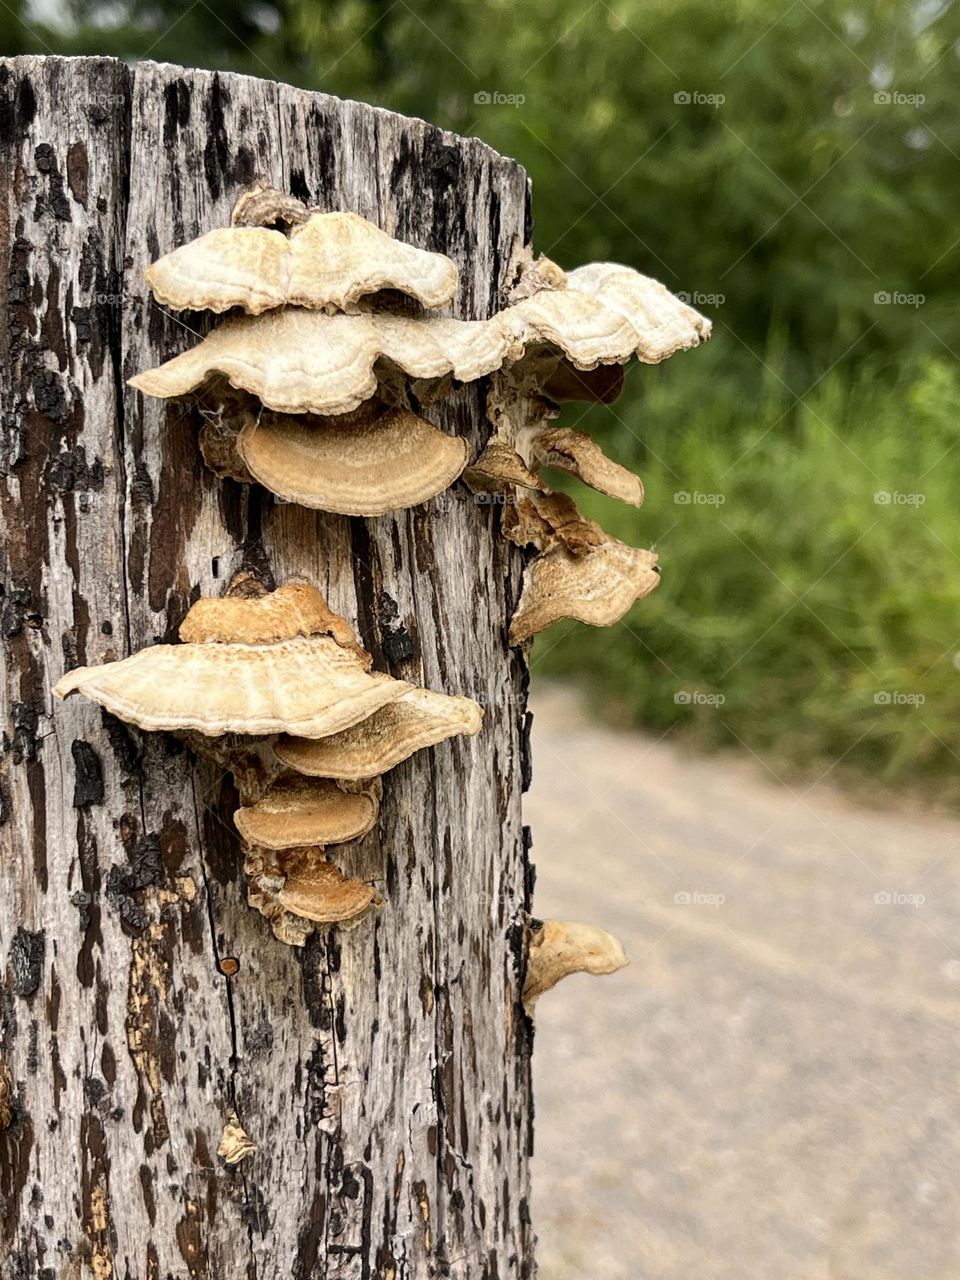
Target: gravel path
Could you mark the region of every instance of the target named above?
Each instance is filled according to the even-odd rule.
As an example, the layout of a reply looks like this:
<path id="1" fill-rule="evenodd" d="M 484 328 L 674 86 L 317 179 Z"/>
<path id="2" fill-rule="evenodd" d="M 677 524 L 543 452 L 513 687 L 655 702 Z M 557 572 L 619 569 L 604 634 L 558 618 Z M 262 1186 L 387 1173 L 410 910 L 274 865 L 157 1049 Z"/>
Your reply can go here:
<path id="1" fill-rule="evenodd" d="M 542 1280 L 956 1280 L 960 1273 L 960 822 L 860 809 L 825 785 L 790 790 L 752 763 L 687 756 L 663 740 L 596 727 L 570 695 L 547 689 L 534 700 L 534 785 L 525 809 L 534 834 L 537 915 L 597 922 L 622 939 L 632 960 L 629 969 L 603 980 L 577 975 L 543 997 L 537 1014 L 535 1204 Z"/>

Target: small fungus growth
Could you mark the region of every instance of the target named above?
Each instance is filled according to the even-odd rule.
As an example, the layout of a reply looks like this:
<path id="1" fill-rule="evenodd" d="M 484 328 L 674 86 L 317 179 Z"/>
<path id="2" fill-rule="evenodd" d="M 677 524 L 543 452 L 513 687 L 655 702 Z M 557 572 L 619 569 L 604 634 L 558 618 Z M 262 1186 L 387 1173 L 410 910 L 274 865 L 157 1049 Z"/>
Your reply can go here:
<path id="1" fill-rule="evenodd" d="M 378 821 L 382 787 L 380 775 L 417 751 L 457 734 L 476 735 L 482 726 L 483 710 L 470 699 L 436 693 L 376 671 L 346 619 L 333 612 L 318 590 L 307 583 L 288 583 L 269 593 L 248 575 L 239 575 L 227 596 L 196 600 L 180 626 L 180 644 L 157 644 L 121 660 L 69 671 L 53 688 L 58 699 L 80 692 L 126 722 L 144 729 L 176 732 L 196 751 L 231 769 L 242 800 L 233 818 L 244 847 L 249 900 L 269 921 L 278 939 L 301 946 L 315 926 L 356 921 L 380 902 L 373 886 L 346 876 L 326 858 L 330 849 L 365 837 Z M 407 699 L 403 713 L 385 719 L 374 715 L 399 699 Z"/>
<path id="2" fill-rule="evenodd" d="M 629 961 L 621 943 L 610 934 L 594 926 L 577 922 L 549 920 L 536 924 L 531 935 L 526 976 L 523 991 L 523 1003 L 528 1016 L 532 1017 L 536 1000 L 565 977 L 581 971 L 594 975 L 610 975 L 626 966 Z"/>
<path id="3" fill-rule="evenodd" d="M 229 1165 L 236 1165 L 256 1152 L 256 1147 L 243 1127 L 240 1123 L 236 1113 L 231 1113 L 224 1127 L 221 1139 L 217 1149 L 217 1154 Z"/>

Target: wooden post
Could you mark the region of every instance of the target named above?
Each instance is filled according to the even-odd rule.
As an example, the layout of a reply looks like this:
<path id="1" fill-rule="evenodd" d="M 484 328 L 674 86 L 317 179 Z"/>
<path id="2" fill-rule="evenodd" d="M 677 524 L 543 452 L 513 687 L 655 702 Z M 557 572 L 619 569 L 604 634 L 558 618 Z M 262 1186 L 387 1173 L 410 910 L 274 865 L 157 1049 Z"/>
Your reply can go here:
<path id="1" fill-rule="evenodd" d="M 227 221 L 236 195 L 258 178 L 327 209 L 353 209 L 410 242 L 451 255 L 462 272 L 456 315 L 479 318 L 494 311 L 527 231 L 525 173 L 481 144 L 370 107 L 251 78 L 100 58 L 21 57 L 0 62 L 0 217 L 3 367 L 0 454 L 0 631 L 4 650 L 0 932 L 0 1179 L 3 1275 L 22 1277 L 230 1278 L 529 1277 L 530 1030 L 520 1005 L 529 876 L 520 813 L 526 668 L 505 637 L 519 586 L 518 553 L 498 535 L 496 508 L 476 504 L 463 486 L 397 517 L 347 520 L 276 503 L 263 490 L 218 480 L 201 465 L 194 408 L 141 399 L 125 379 L 192 344 L 206 318 L 170 315 L 148 297 L 142 271 L 159 254 Z M 288 949 L 245 902 L 230 780 L 164 735 L 137 735 L 81 698 L 52 707 L 49 687 L 70 666 L 121 657 L 159 638 L 169 640 L 193 599 L 221 592 L 241 566 L 277 580 L 306 575 L 354 622 L 381 670 L 487 704 L 484 732 L 420 753 L 387 776 L 380 828 L 338 860 L 346 872 L 376 879 L 387 904 L 373 921 Z M 481 385 L 427 412 L 477 443 L 484 437 Z M 235 1167 L 216 1154 L 228 1117 L 235 1113 L 258 1149 Z"/>

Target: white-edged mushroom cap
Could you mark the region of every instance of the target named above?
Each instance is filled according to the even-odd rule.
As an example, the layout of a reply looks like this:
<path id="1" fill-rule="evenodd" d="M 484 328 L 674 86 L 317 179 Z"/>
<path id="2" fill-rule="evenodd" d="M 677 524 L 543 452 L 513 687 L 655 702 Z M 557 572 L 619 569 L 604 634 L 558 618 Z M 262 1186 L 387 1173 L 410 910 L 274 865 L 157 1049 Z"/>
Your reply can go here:
<path id="1" fill-rule="evenodd" d="M 468 455 L 467 440 L 445 434 L 423 418 L 407 409 L 397 409 L 365 422 L 342 425 L 328 418 L 321 421 L 302 415 L 262 414 L 258 420 L 251 417 L 237 438 L 237 450 L 250 473 L 263 486 L 285 500 L 307 507 L 341 514 L 372 517 L 422 504 L 454 483 L 462 471 Z"/>
<path id="2" fill-rule="evenodd" d="M 476 735 L 482 727 L 483 709 L 472 699 L 415 688 L 352 727 L 339 733 L 315 740 L 290 737 L 280 738 L 274 746 L 275 753 L 286 766 L 306 775 L 347 780 L 358 780 L 385 773 L 419 750 L 432 746 L 454 735 Z"/>
<path id="3" fill-rule="evenodd" d="M 237 306 L 255 315 L 287 304 L 309 308 L 346 307 L 364 296 L 389 288 L 405 293 L 429 308 L 441 307 L 453 299 L 458 279 L 457 267 L 447 256 L 419 249 L 395 239 L 353 212 L 315 213 L 287 234 L 263 227 L 235 226 L 214 230 L 169 253 L 147 268 L 147 282 L 158 301 L 175 309 L 208 310 L 219 313 Z"/>
<path id="4" fill-rule="evenodd" d="M 522 351 L 509 327 L 492 321 L 464 321 L 445 318 L 413 318 L 380 314 L 332 315 L 292 307 L 259 316 L 229 317 L 192 349 L 130 380 L 131 385 L 146 394 L 165 398 L 185 396 L 222 375 L 234 388 L 255 396 L 268 408 L 281 413 L 310 413 L 326 417 L 350 412 L 377 392 L 376 362 L 385 357 L 412 378 L 435 379 L 448 375 L 467 383 L 500 367 L 508 356 Z"/>
<path id="5" fill-rule="evenodd" d="M 359 838 L 373 828 L 379 812 L 379 785 L 347 792 L 331 780 L 288 775 L 274 782 L 256 803 L 239 808 L 234 815 L 235 825 L 247 844 L 270 850 L 280 850 L 342 843 Z"/>
<path id="6" fill-rule="evenodd" d="M 79 691 L 124 721 L 148 731 L 192 730 L 209 737 L 232 733 L 260 736 L 286 732 L 305 737 L 320 737 L 348 727 L 409 690 L 411 686 L 385 674 L 367 671 L 360 657 L 327 635 L 296 638 L 266 645 L 215 642 L 152 646 L 119 661 L 74 669 L 53 686 L 58 699 Z"/>
<path id="7" fill-rule="evenodd" d="M 621 943 L 607 932 L 595 926 L 578 922 L 547 920 L 536 929 L 531 938 L 526 976 L 523 992 L 523 1004 L 531 1017 L 537 999 L 570 974 L 584 972 L 599 976 L 611 974 L 627 966 L 628 959 Z"/>
<path id="8" fill-rule="evenodd" d="M 566 428 L 548 427 L 535 434 L 531 441 L 531 451 L 535 460 L 542 465 L 558 468 L 573 474 L 593 489 L 632 505 L 641 506 L 645 492 L 640 478 L 630 471 L 609 459 L 594 439 L 585 433 Z"/>
<path id="9" fill-rule="evenodd" d="M 520 360 L 527 348 L 554 349 L 579 370 L 591 370 L 603 364 L 624 363 L 634 355 L 651 364 L 709 337 L 710 323 L 658 283 L 628 268 L 594 263 L 570 274 L 567 289 L 545 289 L 481 322 L 432 317 L 416 318 L 365 312 L 354 315 L 331 315 L 291 306 L 259 316 L 230 317 L 192 349 L 130 380 L 143 393 L 165 398 L 184 396 L 221 376 L 234 388 L 258 397 L 266 407 L 282 413 L 343 414 L 351 411 L 377 391 L 376 362 L 383 357 L 415 380 L 451 378 L 466 383 Z"/>

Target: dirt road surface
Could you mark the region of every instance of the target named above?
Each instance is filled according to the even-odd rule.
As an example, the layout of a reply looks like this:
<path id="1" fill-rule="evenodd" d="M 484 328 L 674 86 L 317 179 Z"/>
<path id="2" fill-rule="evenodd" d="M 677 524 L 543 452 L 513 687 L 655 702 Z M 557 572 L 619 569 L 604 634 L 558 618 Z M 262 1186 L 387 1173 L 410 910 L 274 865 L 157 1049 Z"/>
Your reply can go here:
<path id="1" fill-rule="evenodd" d="M 525 809 L 534 834 L 537 915 L 596 922 L 620 937 L 631 958 L 631 967 L 607 979 L 573 976 L 541 999 L 537 1010 L 535 1208 L 543 1280 L 958 1280 L 960 1258 L 960 822 L 913 813 L 872 812 L 831 791 L 828 783 L 787 789 L 756 763 L 691 757 L 663 740 L 596 727 L 573 696 L 548 688 L 534 700 L 534 784 Z"/>

